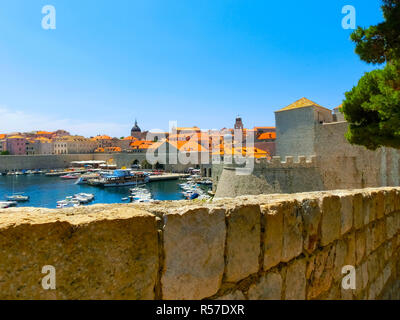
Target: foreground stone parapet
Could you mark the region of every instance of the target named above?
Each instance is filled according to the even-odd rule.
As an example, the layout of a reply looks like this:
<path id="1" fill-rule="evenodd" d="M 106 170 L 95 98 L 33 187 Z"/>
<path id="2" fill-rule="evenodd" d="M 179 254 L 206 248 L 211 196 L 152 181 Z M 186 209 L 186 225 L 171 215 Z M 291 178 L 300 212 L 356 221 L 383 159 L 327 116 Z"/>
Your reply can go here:
<path id="1" fill-rule="evenodd" d="M 400 299 L 400 187 L 371 189 L 250 196 L 221 199 L 212 203 L 186 201 L 117 205 L 97 205 L 75 209 L 55 210 L 24 208 L 0 210 L 0 299 L 347 299 Z M 56 271 L 56 288 L 47 290 L 41 286 L 46 274 L 41 273 L 44 266 L 53 266 Z M 345 288 L 342 284 L 344 266 L 355 278 L 355 287 Z"/>
<path id="2" fill-rule="evenodd" d="M 14 210 L 0 215 L 0 299 L 154 299 L 154 289 L 157 277 L 159 256 L 156 221 L 154 215 L 132 208 L 119 208 L 114 206 L 104 208 L 92 216 L 90 207 L 85 209 L 87 215 L 65 216 L 50 210 L 34 210 L 26 209 L 19 213 Z M 56 273 L 56 290 L 44 290 L 41 283 L 46 274 L 42 274 L 42 266 L 54 266 Z"/>
<path id="3" fill-rule="evenodd" d="M 165 223 L 163 235 L 164 243 L 165 262 L 161 281 L 163 298 L 167 300 L 176 299 L 201 299 L 215 294 L 220 287 L 224 270 L 224 251 L 226 234 L 225 213 L 224 209 L 211 209 L 199 207 L 195 208 L 177 210 L 164 216 L 164 223 Z"/>
<path id="4" fill-rule="evenodd" d="M 258 271 L 259 267 L 260 243 L 260 222 L 261 218 L 260 207 L 256 205 L 242 205 L 229 209 L 227 213 L 228 217 L 227 252 L 226 257 L 227 261 L 226 266 L 225 280 L 228 282 L 236 282 Z"/>

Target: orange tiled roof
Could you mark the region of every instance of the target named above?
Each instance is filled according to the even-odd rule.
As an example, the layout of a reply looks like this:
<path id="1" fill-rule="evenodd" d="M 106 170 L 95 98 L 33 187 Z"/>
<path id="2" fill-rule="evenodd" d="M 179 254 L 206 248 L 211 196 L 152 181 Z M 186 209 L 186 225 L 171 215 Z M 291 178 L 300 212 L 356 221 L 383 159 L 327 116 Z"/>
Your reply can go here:
<path id="1" fill-rule="evenodd" d="M 153 141 L 141 140 L 133 140 L 133 142 L 129 145 L 132 147 L 140 147 L 142 145 L 147 144 L 145 145 L 150 145 L 154 143 Z"/>
<path id="2" fill-rule="evenodd" d="M 44 142 L 51 142 L 52 140 L 48 138 L 43 137 L 39 137 L 34 139 L 37 141 Z"/>
<path id="3" fill-rule="evenodd" d="M 276 132 L 264 132 L 266 133 L 262 133 L 257 139 L 259 140 L 276 139 Z"/>
<path id="4" fill-rule="evenodd" d="M 198 143 L 194 141 L 189 141 L 169 141 L 169 143 L 180 151 L 187 152 L 193 152 L 191 151 L 200 152 L 204 152 L 208 151 L 207 149 Z"/>
<path id="5" fill-rule="evenodd" d="M 44 134 L 48 135 L 49 134 L 53 134 L 53 132 L 41 131 L 37 131 L 36 134 L 39 135 Z"/>
<path id="6" fill-rule="evenodd" d="M 306 107 L 315 106 L 328 110 L 330 109 L 325 108 L 314 102 L 304 97 L 287 106 L 275 112 L 278 112 L 285 111 L 289 110 L 302 108 Z"/>
<path id="7" fill-rule="evenodd" d="M 105 135 L 99 135 L 91 139 L 94 140 L 109 140 L 113 139 L 109 136 Z"/>
<path id="8" fill-rule="evenodd" d="M 253 128 L 256 130 L 257 129 L 276 129 L 276 127 L 266 126 L 257 126 Z"/>
<path id="9" fill-rule="evenodd" d="M 8 139 L 22 139 L 26 138 L 20 135 L 16 135 L 8 137 Z"/>
<path id="10" fill-rule="evenodd" d="M 6 134 L 0 134 L 0 139 L 5 139 L 6 138 Z"/>
<path id="11" fill-rule="evenodd" d="M 131 141 L 139 140 L 137 138 L 130 136 L 126 137 L 122 140 L 133 140 Z"/>

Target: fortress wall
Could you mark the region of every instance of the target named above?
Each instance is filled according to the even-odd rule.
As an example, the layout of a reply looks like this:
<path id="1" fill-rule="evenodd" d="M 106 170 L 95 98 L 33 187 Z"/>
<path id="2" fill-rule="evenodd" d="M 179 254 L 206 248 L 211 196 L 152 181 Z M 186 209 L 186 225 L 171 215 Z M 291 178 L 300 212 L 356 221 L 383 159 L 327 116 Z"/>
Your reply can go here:
<path id="1" fill-rule="evenodd" d="M 315 144 L 316 155 L 318 156 L 318 163 L 324 183 L 325 190 L 334 189 L 357 188 L 385 186 L 399 186 L 399 151 L 391 148 L 381 148 L 375 151 L 371 151 L 362 146 L 352 145 L 348 143 L 344 136 L 347 131 L 348 125 L 347 121 L 320 125 L 317 129 Z"/>
<path id="2" fill-rule="evenodd" d="M 58 211 L 43 209 L 17 208 L 0 211 L 0 299 L 246 299 L 400 299 L 400 187 L 359 190 L 249 196 L 223 199 L 209 203 L 181 201 L 152 204 L 99 205 Z M 40 284 L 44 276 L 41 272 L 43 265 L 53 265 L 56 270 L 56 290 L 44 290 Z M 341 271 L 344 265 L 355 266 L 356 289 L 344 290 L 341 285 L 344 275 Z"/>
<path id="3" fill-rule="evenodd" d="M 46 169 L 65 168 L 69 167 L 71 161 L 76 161 L 93 160 L 93 154 L 67 154 L 65 155 L 26 155 L 20 156 L 14 155 L 4 156 L 0 156 L 0 171 L 37 169 Z"/>
<path id="4" fill-rule="evenodd" d="M 281 157 L 276 156 L 269 160 L 261 159 L 254 163 L 254 169 L 250 170 L 247 174 L 241 175 L 242 169 L 238 168 L 237 170 L 228 166 L 218 165 L 213 166 L 215 184 L 213 185 L 216 191 L 215 198 L 228 197 L 233 197 L 243 195 L 250 195 L 280 193 L 289 193 L 324 190 L 323 182 L 317 169 L 317 160 L 314 156 L 307 158 L 304 156 L 295 157 L 287 156 L 283 161 Z"/>
<path id="5" fill-rule="evenodd" d="M 0 156 L 0 172 L 8 170 L 48 169 L 65 168 L 69 167 L 72 161 L 99 160 L 107 161 L 113 159 L 115 164 L 119 167 L 125 166 L 130 167 L 134 160 L 138 159 L 140 162 L 145 159 L 145 153 L 118 153 L 112 154 L 97 153 L 93 154 L 76 154 L 54 155 L 29 155 L 19 156 L 15 155 L 5 156 Z"/>

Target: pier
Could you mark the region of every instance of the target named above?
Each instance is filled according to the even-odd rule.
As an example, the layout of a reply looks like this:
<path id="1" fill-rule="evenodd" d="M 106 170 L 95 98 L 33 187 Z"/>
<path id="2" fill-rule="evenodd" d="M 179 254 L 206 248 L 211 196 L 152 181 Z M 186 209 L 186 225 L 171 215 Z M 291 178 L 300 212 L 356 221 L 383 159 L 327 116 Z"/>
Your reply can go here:
<path id="1" fill-rule="evenodd" d="M 148 178 L 150 178 L 150 182 L 158 181 L 171 180 L 176 180 L 182 178 L 188 177 L 190 176 L 189 174 L 185 174 L 173 173 L 172 174 L 166 173 L 167 174 L 157 175 L 153 175 Z"/>

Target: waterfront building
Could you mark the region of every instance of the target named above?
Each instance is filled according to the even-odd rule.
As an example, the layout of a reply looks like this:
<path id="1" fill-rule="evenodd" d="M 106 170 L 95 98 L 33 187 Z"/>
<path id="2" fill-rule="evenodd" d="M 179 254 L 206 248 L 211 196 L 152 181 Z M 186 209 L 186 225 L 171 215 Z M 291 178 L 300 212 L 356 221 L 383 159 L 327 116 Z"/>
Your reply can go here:
<path id="1" fill-rule="evenodd" d="M 7 136 L 5 140 L 6 140 L 6 150 L 12 155 L 26 155 L 26 150 L 27 140 L 24 136 L 20 135 L 13 135 L 11 136 Z"/>
<path id="2" fill-rule="evenodd" d="M 97 147 L 96 142 L 91 139 L 86 138 L 82 136 L 61 136 L 63 137 L 58 137 L 53 140 L 54 150 L 54 154 L 74 154 L 89 153 L 93 153 Z"/>
<path id="3" fill-rule="evenodd" d="M 27 139 L 26 152 L 27 155 L 46 155 L 53 154 L 54 151 L 53 142 L 52 140 L 44 137 L 38 137 L 40 138 L 31 139 Z"/>
<path id="4" fill-rule="evenodd" d="M 7 151 L 6 146 L 6 141 L 3 137 L 3 139 L 0 139 L 0 153 L 5 152 L 3 151 Z"/>

